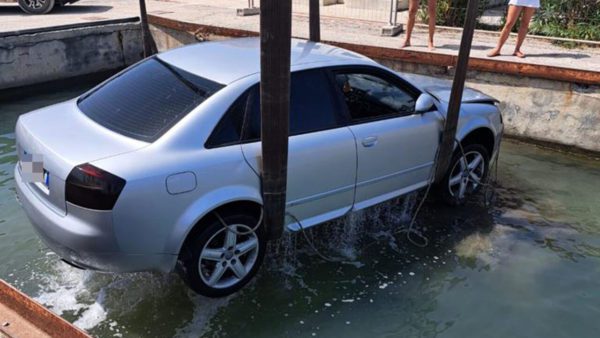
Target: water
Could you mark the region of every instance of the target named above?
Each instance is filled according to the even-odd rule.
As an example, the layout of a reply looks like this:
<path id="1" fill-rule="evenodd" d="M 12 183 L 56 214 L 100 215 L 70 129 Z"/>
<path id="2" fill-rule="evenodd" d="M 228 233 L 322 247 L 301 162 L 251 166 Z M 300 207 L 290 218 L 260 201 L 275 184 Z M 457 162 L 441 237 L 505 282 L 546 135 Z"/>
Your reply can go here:
<path id="1" fill-rule="evenodd" d="M 77 270 L 60 262 L 37 238 L 16 200 L 12 172 L 16 160 L 13 128 L 19 114 L 75 96 L 99 80 L 92 78 L 69 85 L 59 84 L 35 91 L 0 93 L 0 276 L 93 335 L 103 337 L 236 336 L 451 337 L 477 336 L 496 337 L 597 337 L 600 327 L 600 161 L 546 150 L 525 144 L 509 142 L 503 144 L 499 170 L 500 187 L 495 205 L 487 209 L 479 199 L 462 208 L 450 208 L 428 201 L 418 218 L 417 227 L 430 241 L 425 249 L 412 245 L 403 234 L 393 234 L 407 225 L 416 201 L 415 196 L 359 213 L 321 227 L 308 235 L 323 254 L 346 260 L 343 264 L 325 262 L 313 253 L 302 236 L 287 236 L 271 248 L 271 254 L 257 279 L 241 293 L 224 299 L 209 299 L 192 294 L 176 276 L 147 273 L 112 275 Z M 54 88 L 61 88 L 60 93 L 51 93 Z"/>

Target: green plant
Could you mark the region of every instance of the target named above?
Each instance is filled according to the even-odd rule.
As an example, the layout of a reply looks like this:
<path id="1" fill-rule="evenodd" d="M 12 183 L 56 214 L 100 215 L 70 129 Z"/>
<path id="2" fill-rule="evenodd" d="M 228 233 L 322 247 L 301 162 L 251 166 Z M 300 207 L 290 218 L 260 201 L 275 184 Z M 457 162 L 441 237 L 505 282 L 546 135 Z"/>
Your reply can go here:
<path id="1" fill-rule="evenodd" d="M 600 0 L 543 0 L 541 8 L 534 18 L 529 30 L 534 34 L 576 39 L 600 41 Z"/>

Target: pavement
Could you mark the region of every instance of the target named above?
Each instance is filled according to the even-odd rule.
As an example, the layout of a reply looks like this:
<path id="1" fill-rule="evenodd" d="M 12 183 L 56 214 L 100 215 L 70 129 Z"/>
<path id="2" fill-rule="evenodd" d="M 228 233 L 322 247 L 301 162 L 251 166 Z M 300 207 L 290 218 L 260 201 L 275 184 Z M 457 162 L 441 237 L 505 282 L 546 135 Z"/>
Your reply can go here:
<path id="1" fill-rule="evenodd" d="M 58 8 L 46 15 L 33 17 L 22 13 L 16 4 L 0 4 L 0 32 L 122 18 L 137 16 L 139 12 L 138 2 L 130 0 L 83 0 L 76 3 Z M 323 40 L 363 44 L 384 47 L 399 48 L 404 36 L 388 37 L 380 37 L 380 30 L 389 18 L 385 11 L 351 9 L 338 5 L 321 7 L 321 35 Z M 247 6 L 247 0 L 147 0 L 148 13 L 166 18 L 195 23 L 253 31 L 259 31 L 259 16 L 237 17 L 235 9 Z M 553 43 L 551 39 L 530 37 L 525 42 L 523 50 L 528 56 L 523 60 L 510 55 L 514 48 L 514 37 L 511 37 L 503 49 L 504 54 L 496 59 L 531 64 L 547 65 L 600 72 L 600 43 L 594 43 L 598 47 L 584 46 L 573 48 L 567 48 Z M 460 44 L 461 30 L 440 28 L 436 32 L 434 53 L 456 55 Z M 483 57 L 496 44 L 498 33 L 477 31 L 474 37 L 471 54 L 472 57 Z M 308 37 L 308 24 L 307 9 L 300 0 L 293 0 L 294 5 L 293 28 L 292 34 L 297 37 Z M 412 45 L 409 50 L 427 51 L 427 30 L 421 25 L 414 30 Z M 399 23 L 404 22 L 404 13 L 399 13 Z"/>

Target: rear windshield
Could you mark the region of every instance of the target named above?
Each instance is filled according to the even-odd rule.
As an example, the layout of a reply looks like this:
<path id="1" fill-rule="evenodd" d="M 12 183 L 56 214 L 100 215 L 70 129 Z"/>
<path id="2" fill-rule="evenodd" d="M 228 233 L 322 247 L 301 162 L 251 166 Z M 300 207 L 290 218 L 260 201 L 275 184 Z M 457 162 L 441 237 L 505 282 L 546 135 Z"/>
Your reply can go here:
<path id="1" fill-rule="evenodd" d="M 140 63 L 102 85 L 83 97 L 78 102 L 79 109 L 87 116 L 99 124 L 117 133 L 136 139 L 148 142 L 153 142 L 163 135 L 175 124 L 201 103 L 223 87 L 223 85 L 186 72 L 155 57 Z"/>

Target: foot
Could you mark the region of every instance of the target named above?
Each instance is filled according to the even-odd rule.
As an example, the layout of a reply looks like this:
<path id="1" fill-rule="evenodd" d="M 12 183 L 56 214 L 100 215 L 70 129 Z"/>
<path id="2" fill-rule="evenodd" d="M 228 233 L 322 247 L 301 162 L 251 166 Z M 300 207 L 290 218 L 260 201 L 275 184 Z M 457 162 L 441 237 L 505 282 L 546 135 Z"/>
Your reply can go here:
<path id="1" fill-rule="evenodd" d="M 518 50 L 514 52 L 513 55 L 519 58 L 525 58 L 526 56 L 526 54 L 525 54 L 519 50 Z"/>
<path id="2" fill-rule="evenodd" d="M 435 49 L 435 47 L 433 41 L 429 41 L 428 43 L 428 47 L 429 51 L 434 51 Z"/>
<path id="3" fill-rule="evenodd" d="M 501 55 L 500 50 L 499 48 L 495 48 L 492 50 L 488 53 L 487 52 L 487 57 L 495 57 Z"/>
<path id="4" fill-rule="evenodd" d="M 402 44 L 400 48 L 404 48 L 412 46 L 411 45 L 410 40 L 406 39 Z"/>

